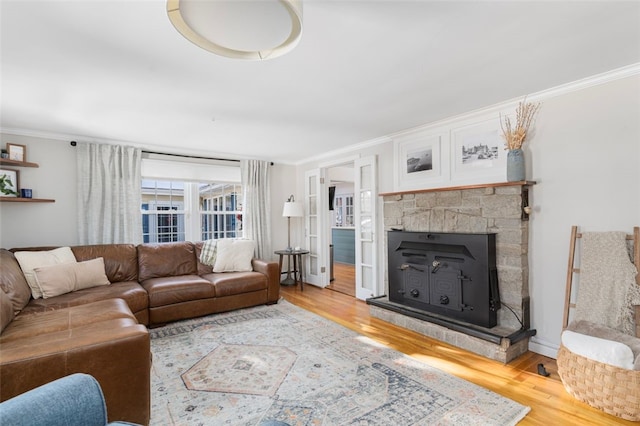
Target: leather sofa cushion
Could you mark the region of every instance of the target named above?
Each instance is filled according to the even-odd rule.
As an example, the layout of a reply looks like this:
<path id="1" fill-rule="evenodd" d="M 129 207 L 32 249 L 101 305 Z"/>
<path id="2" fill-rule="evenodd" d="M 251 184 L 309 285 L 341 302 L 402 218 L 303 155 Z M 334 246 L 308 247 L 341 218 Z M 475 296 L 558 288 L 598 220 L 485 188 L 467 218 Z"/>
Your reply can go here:
<path id="1" fill-rule="evenodd" d="M 268 284 L 267 279 L 264 274 L 257 272 L 228 272 L 224 273 L 213 273 L 202 276 L 212 283 L 215 288 L 216 297 L 223 297 L 267 289 Z"/>
<path id="2" fill-rule="evenodd" d="M 31 291 L 18 262 L 12 252 L 5 249 L 0 249 L 0 286 L 7 295 L 13 306 L 13 312 L 16 315 L 25 307 L 31 298 Z"/>
<path id="3" fill-rule="evenodd" d="M 16 361 L 28 360 L 40 356 L 63 352 L 70 349 L 102 343 L 107 345 L 114 340 L 128 328 L 135 330 L 146 331 L 145 327 L 138 324 L 135 319 L 127 318 L 117 318 L 109 320 L 97 322 L 63 330 L 43 334 L 29 340 L 27 345 L 25 339 L 16 339 L 2 343 L 2 347 L 0 360 L 3 365 Z"/>
<path id="4" fill-rule="evenodd" d="M 190 242 L 177 242 L 173 243 L 153 244 L 142 244 L 137 247 L 138 255 L 138 261 L 139 281 L 143 282 L 150 279 L 158 277 L 166 277 L 188 275 L 197 275 L 197 262 L 194 245 Z"/>
<path id="5" fill-rule="evenodd" d="M 104 258 L 105 268 L 105 272 L 110 282 L 134 281 L 138 281 L 138 266 L 136 246 L 131 244 L 106 244 L 99 245 L 75 246 L 71 248 L 78 262 L 86 261 L 100 257 Z"/>
<path id="6" fill-rule="evenodd" d="M 215 289 L 211 282 L 196 275 L 185 275 L 181 276 L 152 278 L 142 282 L 142 285 L 149 295 L 149 308 L 158 307 L 201 299 L 212 298 L 216 296 Z"/>
<path id="7" fill-rule="evenodd" d="M 27 313 L 40 312 L 71 307 L 98 301 L 119 298 L 125 300 L 129 308 L 134 314 L 148 308 L 148 294 L 138 282 L 127 281 L 129 282 L 117 282 L 107 286 L 94 287 L 73 292 L 46 299 L 32 299 L 30 303 L 24 308 L 23 312 Z"/>
<path id="8" fill-rule="evenodd" d="M 6 293 L 0 288 L 0 333 L 13 321 L 14 317 L 13 311 L 14 313 L 13 307 L 11 301 Z"/>
<path id="9" fill-rule="evenodd" d="M 19 339 L 5 343 L 0 346 L 0 402 L 49 382 L 76 372 L 83 372 L 94 376 L 100 384 L 105 396 L 109 420 L 124 420 L 141 424 L 149 424 L 150 402 L 150 347 L 149 334 L 145 326 L 138 324 L 132 318 L 118 318 L 85 325 L 71 329 L 49 333 L 29 339 Z"/>
<path id="10" fill-rule="evenodd" d="M 0 346 L 17 339 L 31 338 L 54 332 L 79 328 L 85 325 L 115 319 L 129 318 L 135 321 L 135 317 L 131 312 L 124 300 L 120 299 L 110 299 L 62 309 L 30 314 L 23 314 L 16 317 L 0 336 Z"/>

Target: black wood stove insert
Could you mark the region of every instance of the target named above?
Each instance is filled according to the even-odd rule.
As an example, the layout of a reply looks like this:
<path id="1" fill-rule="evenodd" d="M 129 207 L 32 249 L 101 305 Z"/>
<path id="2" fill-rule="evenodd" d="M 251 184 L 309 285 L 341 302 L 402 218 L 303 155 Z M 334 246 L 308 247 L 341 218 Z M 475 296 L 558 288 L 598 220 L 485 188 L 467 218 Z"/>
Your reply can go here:
<path id="1" fill-rule="evenodd" d="M 487 233 L 475 234 L 391 231 L 388 234 L 389 288 L 389 301 L 420 310 L 487 328 L 497 326 L 497 311 L 500 307 L 496 261 L 495 234 Z"/>

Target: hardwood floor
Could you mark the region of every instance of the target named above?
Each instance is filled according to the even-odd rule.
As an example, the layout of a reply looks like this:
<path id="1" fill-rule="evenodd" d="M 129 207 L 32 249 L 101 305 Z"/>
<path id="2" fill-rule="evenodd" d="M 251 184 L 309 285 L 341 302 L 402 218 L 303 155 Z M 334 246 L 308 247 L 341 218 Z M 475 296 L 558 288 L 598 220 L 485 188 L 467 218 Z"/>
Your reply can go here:
<path id="1" fill-rule="evenodd" d="M 329 283 L 328 289 L 336 291 L 355 297 L 355 265 L 349 264 L 334 262 L 334 280 Z"/>
<path id="2" fill-rule="evenodd" d="M 481 386 L 530 407 L 531 411 L 519 425 L 633 425 L 638 423 L 623 420 L 606 414 L 576 400 L 566 392 L 558 375 L 555 360 L 529 351 L 506 365 L 429 338 L 370 316 L 369 306 L 364 302 L 339 292 L 319 288 L 312 285 L 305 285 L 303 292 L 299 287 L 281 287 L 281 295 L 289 302 L 327 318 L 403 353 L 410 355 L 444 371 Z M 537 374 L 537 366 L 541 362 L 551 376 L 544 377 Z"/>

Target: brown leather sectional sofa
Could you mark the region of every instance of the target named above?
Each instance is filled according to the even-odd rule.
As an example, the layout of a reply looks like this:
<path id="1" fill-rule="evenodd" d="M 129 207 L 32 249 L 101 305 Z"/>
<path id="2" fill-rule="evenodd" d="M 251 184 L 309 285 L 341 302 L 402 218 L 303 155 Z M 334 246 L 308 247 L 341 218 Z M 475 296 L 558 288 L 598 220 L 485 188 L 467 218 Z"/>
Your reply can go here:
<path id="1" fill-rule="evenodd" d="M 253 272 L 234 272 L 214 273 L 211 267 L 198 262 L 202 243 L 182 242 L 178 243 L 133 245 L 119 244 L 71 247 L 78 262 L 103 257 L 109 285 L 89 288 L 45 299 L 33 299 L 28 285 L 13 252 L 24 250 L 47 250 L 54 247 L 0 250 L 0 352 L 0 402 L 65 375 L 81 372 L 94 375 L 104 391 L 110 421 L 119 420 L 147 424 L 150 417 L 150 377 L 151 359 L 149 335 L 146 326 L 154 326 L 173 321 L 263 304 L 277 303 L 279 296 L 279 263 L 253 259 Z"/>

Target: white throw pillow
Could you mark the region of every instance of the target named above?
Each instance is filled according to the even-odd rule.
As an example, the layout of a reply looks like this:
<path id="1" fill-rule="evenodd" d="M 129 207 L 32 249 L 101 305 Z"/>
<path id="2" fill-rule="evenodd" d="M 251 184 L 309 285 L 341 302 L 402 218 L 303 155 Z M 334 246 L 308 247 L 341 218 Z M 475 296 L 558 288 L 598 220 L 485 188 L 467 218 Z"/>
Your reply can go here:
<path id="1" fill-rule="evenodd" d="M 42 298 L 42 292 L 38 286 L 34 271 L 35 268 L 68 263 L 76 263 L 76 259 L 70 247 L 61 247 L 56 249 L 48 251 L 25 251 L 13 253 L 19 264 L 31 289 L 33 299 Z"/>
<path id="2" fill-rule="evenodd" d="M 53 297 L 82 289 L 111 284 L 105 273 L 104 259 L 101 257 L 96 259 L 75 263 L 69 263 L 37 268 L 34 269 L 35 276 L 44 298 Z"/>
<path id="3" fill-rule="evenodd" d="M 569 330 L 564 330 L 561 336 L 562 344 L 569 350 L 575 354 L 606 364 L 619 367 L 625 369 L 634 370 L 634 358 L 633 353 L 630 347 L 622 343 L 590 336 L 574 332 Z"/>
<path id="4" fill-rule="evenodd" d="M 213 272 L 241 272 L 252 271 L 252 257 L 253 259 L 256 244 L 253 240 L 239 239 L 219 239 L 217 245 L 217 253 Z"/>

